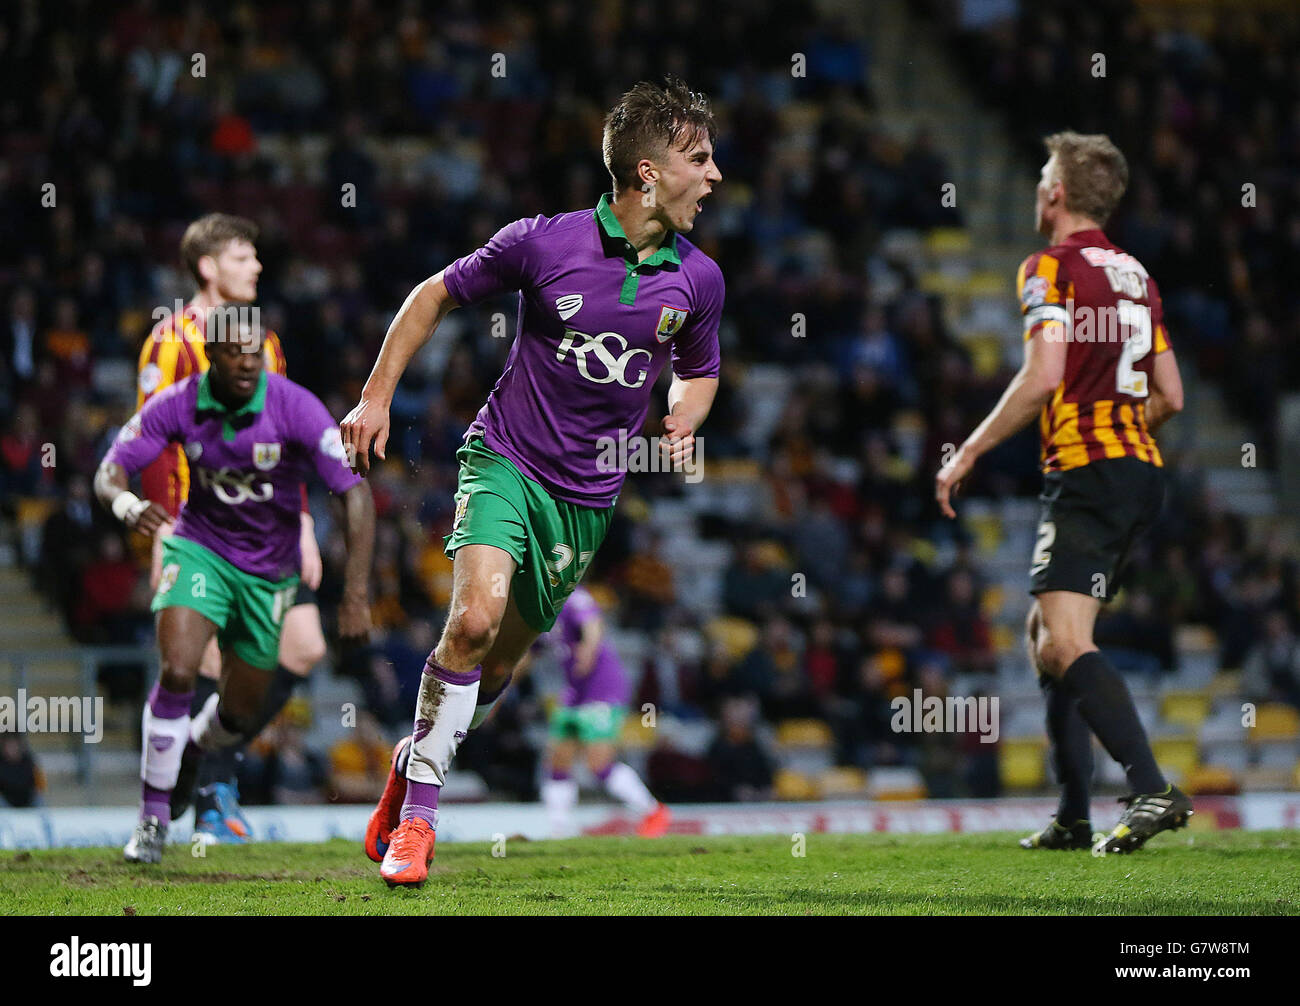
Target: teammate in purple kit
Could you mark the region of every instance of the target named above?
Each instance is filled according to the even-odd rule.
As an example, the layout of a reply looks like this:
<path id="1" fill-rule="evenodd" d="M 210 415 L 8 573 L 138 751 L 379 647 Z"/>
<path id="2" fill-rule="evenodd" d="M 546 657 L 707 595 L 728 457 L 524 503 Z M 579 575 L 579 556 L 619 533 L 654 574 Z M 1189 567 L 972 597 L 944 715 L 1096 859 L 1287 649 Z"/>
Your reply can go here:
<path id="1" fill-rule="evenodd" d="M 630 689 L 622 663 L 604 636 L 603 617 L 598 603 L 582 585 L 569 596 L 551 635 L 556 639 L 567 684 L 551 717 L 550 779 L 542 785 L 542 796 L 555 836 L 571 834 L 571 812 L 578 799 L 578 786 L 571 773 L 576 756 L 584 750 L 590 770 L 611 795 L 641 817 L 637 830 L 642 837 L 659 837 L 667 831 L 672 816 L 666 806 L 656 801 L 632 766 L 615 759 Z"/>
<path id="2" fill-rule="evenodd" d="M 184 445 L 193 480 L 172 536 L 164 540 L 161 579 L 154 600 L 161 672 L 145 707 L 141 769 L 143 791 L 140 819 L 123 852 L 129 862 L 159 863 L 170 820 L 169 805 L 173 789 L 191 786 L 202 753 L 245 743 L 247 729 L 261 708 L 276 665 L 283 616 L 294 601 L 300 565 L 300 486 L 313 473 L 342 499 L 343 527 L 348 551 L 343 599 L 339 609 L 339 636 L 362 640 L 369 632 L 368 578 L 374 531 L 374 509 L 369 487 L 349 470 L 335 422 L 313 393 L 281 376 L 265 373 L 260 331 L 209 321 L 205 331 L 209 369 L 160 392 L 123 426 L 95 476 L 95 494 L 126 526 L 151 534 L 169 517 L 166 508 L 132 494 L 127 481 L 174 443 Z M 200 661 L 215 633 L 224 659 L 220 688 L 191 720 L 190 711 Z"/>
<path id="3" fill-rule="evenodd" d="M 369 471 L 371 446 L 382 460 L 389 432 L 389 404 L 407 363 L 451 309 L 512 291 L 520 292 L 517 331 L 505 368 L 457 454 L 460 470 L 455 520 L 444 549 L 453 559 L 453 593 L 446 625 L 423 675 L 412 738 L 395 748 L 391 776 L 367 829 L 365 849 L 389 884 L 420 884 L 433 857 L 438 795 L 460 742 L 486 716 L 538 634 L 548 631 L 606 534 L 625 473 L 601 464 L 603 443 L 640 435 L 658 374 L 671 362 L 673 377 L 661 430 L 673 465 L 693 458 L 694 438 L 716 395 L 720 362 L 717 332 L 725 293 L 718 265 L 684 238 L 721 175 L 712 159 L 716 130 L 708 99 L 671 77 L 662 86 L 642 81 L 628 91 L 606 117 L 602 152 L 614 186 L 592 209 L 517 220 L 501 229 L 486 245 L 415 287 L 396 315 L 358 404 L 340 426 L 356 471 Z"/>

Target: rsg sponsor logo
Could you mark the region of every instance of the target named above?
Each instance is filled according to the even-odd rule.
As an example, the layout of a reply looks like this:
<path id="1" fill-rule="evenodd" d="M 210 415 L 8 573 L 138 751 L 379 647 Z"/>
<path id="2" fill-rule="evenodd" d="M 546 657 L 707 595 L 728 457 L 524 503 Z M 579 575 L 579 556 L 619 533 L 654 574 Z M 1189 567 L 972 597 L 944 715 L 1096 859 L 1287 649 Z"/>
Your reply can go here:
<path id="1" fill-rule="evenodd" d="M 562 362 L 572 350 L 580 375 L 596 384 L 607 384 L 615 381 L 629 389 L 639 388 L 644 384 L 652 357 L 648 350 L 636 348 L 629 349 L 627 339 L 617 332 L 602 332 L 595 337 L 566 327 L 564 336 L 557 348 L 556 359 Z M 605 343 L 612 340 L 613 350 Z M 595 372 L 593 372 L 592 356 L 595 361 Z"/>
<path id="2" fill-rule="evenodd" d="M 223 466 L 218 470 L 202 467 L 196 469 L 200 485 L 206 490 L 213 492 L 222 502 L 231 505 L 237 505 L 249 501 L 260 503 L 269 501 L 273 494 L 272 482 L 253 483 L 254 473 L 241 473 L 237 470 Z"/>

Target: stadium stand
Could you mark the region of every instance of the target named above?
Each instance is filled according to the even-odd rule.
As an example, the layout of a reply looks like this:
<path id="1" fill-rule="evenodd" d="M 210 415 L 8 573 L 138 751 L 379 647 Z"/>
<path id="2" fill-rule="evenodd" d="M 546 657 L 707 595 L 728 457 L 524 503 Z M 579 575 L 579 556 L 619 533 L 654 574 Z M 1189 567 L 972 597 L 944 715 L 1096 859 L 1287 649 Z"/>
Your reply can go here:
<path id="1" fill-rule="evenodd" d="M 1300 571 L 1281 486 L 1278 417 L 1300 382 L 1295 273 L 1300 261 L 1300 79 L 1285 56 L 1300 50 L 1296 18 L 1264 18 L 1248 3 L 1208 34 L 1196 18 L 1170 26 L 1150 4 L 766 3 L 612 7 L 591 20 L 562 2 L 522 19 L 462 1 L 433 21 L 399 2 L 165 6 L 142 0 L 110 7 L 56 0 L 7 6 L 0 22 L 0 676 L 61 695 L 95 677 L 110 702 L 110 727 L 90 766 L 61 739 L 29 737 L 53 803 L 119 802 L 136 788 L 138 710 L 153 641 L 141 549 L 90 502 L 85 481 L 135 402 L 133 362 L 154 308 L 189 294 L 175 251 L 186 221 L 209 210 L 241 213 L 259 221 L 263 318 L 283 336 L 291 377 L 316 391 L 337 417 L 353 405 L 391 316 L 412 286 L 517 217 L 592 205 L 607 180 L 599 158 L 600 115 L 626 83 L 670 68 L 713 96 L 722 128 L 716 156 L 726 179 L 692 235 L 727 276 L 723 388 L 703 436 L 707 476 L 697 487 L 665 475 L 632 476 L 591 576 L 644 702 L 662 711 L 653 732 L 629 719 L 628 758 L 666 799 L 893 799 L 1040 792 L 1050 785 L 1039 696 L 1019 642 L 1036 508 L 1036 442 L 1031 431 L 986 459 L 951 526 L 930 499 L 939 454 L 981 418 L 1020 361 L 1014 267 L 1038 243 L 1028 223 L 1044 132 L 1111 127 L 1134 173 L 1114 234 L 1159 277 L 1188 385 L 1188 410 L 1166 429 L 1176 488 L 1167 516 L 1142 554 L 1142 573 L 1098 629 L 1129 677 L 1163 764 L 1193 793 L 1300 787 Z M 441 625 L 451 570 L 437 543 L 450 525 L 455 445 L 498 373 L 510 341 L 488 335 L 509 301 L 452 314 L 413 365 L 397 401 L 389 464 L 376 474 L 375 645 L 358 660 L 316 671 L 304 731 L 282 723 L 263 736 L 263 764 L 282 743 L 313 752 L 306 792 L 265 784 L 265 798 L 316 799 L 363 790 L 379 740 L 404 732 L 425 651 L 421 627 Z M 453 780 L 465 796 L 534 797 L 547 677 L 545 662 L 465 749 Z M 894 734 L 889 727 L 891 697 L 930 694 L 1000 696 L 1001 740 L 986 751 L 973 737 Z M 328 620 L 338 593 L 341 547 L 323 499 L 312 500 L 327 570 L 320 598 Z M 358 700 L 374 715 L 363 740 L 338 727 L 340 705 Z M 1105 52 L 1117 81 L 1088 91 L 1091 53 Z M 1233 150 L 1241 178 L 1214 175 L 1210 153 Z M 1063 98 L 1049 106 L 1026 98 L 1048 78 Z M 722 70 L 709 56 L 720 45 L 747 58 Z M 511 69 L 502 79 L 479 72 L 496 51 Z M 1253 211 L 1239 206 L 1243 180 L 1260 186 Z M 945 33 L 922 32 L 915 13 L 942 18 Z M 807 77 L 792 77 L 790 51 L 807 53 Z"/>

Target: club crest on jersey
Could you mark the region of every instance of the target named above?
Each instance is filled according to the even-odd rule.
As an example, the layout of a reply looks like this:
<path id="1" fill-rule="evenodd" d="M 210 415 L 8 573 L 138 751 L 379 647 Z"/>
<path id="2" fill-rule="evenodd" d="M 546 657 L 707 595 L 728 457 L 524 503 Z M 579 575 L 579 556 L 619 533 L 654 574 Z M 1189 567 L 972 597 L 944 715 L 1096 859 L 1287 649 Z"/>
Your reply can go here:
<path id="1" fill-rule="evenodd" d="M 686 320 L 688 314 L 687 310 L 663 306 L 660 315 L 656 332 L 656 337 L 659 342 L 665 342 L 677 334 Z"/>
<path id="2" fill-rule="evenodd" d="M 281 455 L 281 443 L 253 443 L 253 460 L 256 467 L 262 471 L 268 471 L 272 469 L 279 463 Z"/>
<path id="3" fill-rule="evenodd" d="M 561 319 L 566 321 L 577 313 L 581 308 L 583 304 L 583 298 L 582 294 L 572 294 L 562 296 L 556 299 L 555 304 Z"/>
<path id="4" fill-rule="evenodd" d="M 1025 307 L 1033 307 L 1041 305 L 1046 302 L 1046 298 L 1049 287 L 1049 282 L 1045 276 L 1033 276 L 1025 281 L 1022 291 L 1022 302 Z"/>

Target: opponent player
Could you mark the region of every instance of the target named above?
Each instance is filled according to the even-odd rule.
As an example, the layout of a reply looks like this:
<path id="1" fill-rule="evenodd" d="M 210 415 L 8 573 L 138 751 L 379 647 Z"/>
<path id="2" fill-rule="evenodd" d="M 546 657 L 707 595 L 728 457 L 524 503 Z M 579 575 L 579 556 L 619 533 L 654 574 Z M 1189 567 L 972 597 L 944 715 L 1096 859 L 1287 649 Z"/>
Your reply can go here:
<path id="1" fill-rule="evenodd" d="M 1044 831 L 1021 841 L 1024 848 L 1093 848 L 1096 853 L 1134 851 L 1159 832 L 1184 826 L 1192 812 L 1191 800 L 1162 776 L 1124 680 L 1093 642 L 1093 628 L 1101 603 L 1115 596 L 1135 540 L 1155 522 L 1163 503 L 1165 480 L 1154 431 L 1182 406 L 1182 384 L 1163 320 L 1158 288 L 1140 263 L 1110 242 L 1101 229 L 1127 188 L 1128 170 L 1123 155 L 1106 136 L 1063 132 L 1045 139 L 1049 155 L 1036 190 L 1036 225 L 1051 247 L 1026 259 L 1018 272 L 1017 291 L 1024 317 L 1025 362 L 994 409 L 947 462 L 936 476 L 936 497 L 945 515 L 955 517 L 949 498 L 980 457 L 1039 415 L 1044 479 L 1038 537 L 1030 571 L 1034 601 L 1027 623 L 1027 644 L 1047 699 L 1047 728 L 1063 793 L 1056 816 Z M 1114 831 L 1092 843 L 1088 788 L 1092 767 L 1089 728 L 1125 770 L 1132 793 Z"/>
<path id="2" fill-rule="evenodd" d="M 180 244 L 181 259 L 199 287 L 180 315 L 173 314 L 159 322 L 141 347 L 137 411 L 156 393 L 188 376 L 202 373 L 208 365 L 204 345 L 204 321 L 209 311 L 228 302 L 251 302 L 256 298 L 258 278 L 262 268 L 256 254 L 257 225 L 244 218 L 214 212 L 195 221 L 186 229 Z M 278 662 L 266 703 L 249 729 L 254 737 L 283 708 L 295 687 L 325 655 L 325 643 L 314 591 L 319 587 L 322 564 L 305 495 L 300 519 L 302 566 L 298 593 L 285 617 Z M 240 808 L 235 784 L 237 747 L 204 757 L 197 776 L 196 829 L 213 840 L 241 842 L 251 837 L 251 830 Z M 166 508 L 170 518 L 154 537 L 151 584 L 156 590 L 161 569 L 162 540 L 169 534 L 190 486 L 188 462 L 178 445 L 170 445 L 141 475 L 144 496 Z M 204 656 L 192 714 L 197 712 L 216 688 L 221 659 L 214 639 Z M 266 330 L 263 350 L 269 372 L 286 375 L 286 359 L 278 335 Z M 176 788 L 171 818 L 179 818 L 190 801 L 192 788 Z"/>
<path id="3" fill-rule="evenodd" d="M 578 799 L 578 783 L 572 777 L 573 764 L 579 753 L 585 753 L 588 767 L 611 795 L 641 817 L 636 833 L 644 837 L 658 837 L 666 833 L 672 817 L 668 808 L 654 799 L 632 766 L 616 760 L 618 740 L 630 691 L 624 667 L 604 636 L 603 618 L 599 605 L 586 589 L 579 585 L 566 601 L 554 632 L 567 684 L 551 718 L 550 778 L 542 786 L 542 798 L 548 812 L 553 834 L 560 836 L 571 834 L 571 812 Z"/>
<path id="4" fill-rule="evenodd" d="M 368 471 L 370 445 L 384 459 L 391 398 L 408 360 L 450 310 L 510 291 L 520 292 L 517 334 L 503 373 L 460 448 L 456 516 L 445 549 L 453 559 L 453 593 L 447 622 L 422 678 L 408 760 L 394 755 L 394 769 L 368 829 L 365 848 L 389 884 L 422 884 L 433 855 L 438 795 L 460 742 L 488 713 L 538 634 L 549 630 L 606 534 L 624 473 L 601 465 L 601 444 L 640 435 L 656 379 L 671 358 L 673 377 L 661 426 L 672 463 L 681 465 L 693 456 L 694 437 L 715 399 L 719 369 L 718 327 L 725 287 L 718 265 L 684 238 L 721 175 L 713 162 L 714 122 L 707 98 L 670 77 L 663 86 L 641 82 L 628 91 L 606 117 L 602 151 L 615 188 L 592 209 L 518 220 L 504 227 L 483 247 L 416 286 L 397 314 L 358 404 L 342 423 L 344 442 L 360 472 Z"/>
<path id="5" fill-rule="evenodd" d="M 195 478 L 173 534 L 163 541 L 162 572 L 154 602 L 161 670 L 144 712 L 141 818 L 123 852 L 128 862 L 159 862 L 170 821 L 170 802 L 188 745 L 209 752 L 245 743 L 265 703 L 279 651 L 281 624 L 298 586 L 301 485 L 312 471 L 343 500 L 342 519 L 348 554 L 338 628 L 343 639 L 364 639 L 370 627 L 367 588 L 375 516 L 369 487 L 348 470 L 335 423 L 316 396 L 282 376 L 266 374 L 260 331 L 216 325 L 210 315 L 205 329 L 210 367 L 157 395 L 122 428 L 95 476 L 96 495 L 128 527 L 152 534 L 170 517 L 166 508 L 128 491 L 128 476 L 144 468 L 172 444 L 182 445 Z M 190 721 L 200 662 L 215 635 L 223 652 L 220 686 Z"/>

